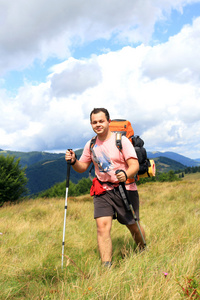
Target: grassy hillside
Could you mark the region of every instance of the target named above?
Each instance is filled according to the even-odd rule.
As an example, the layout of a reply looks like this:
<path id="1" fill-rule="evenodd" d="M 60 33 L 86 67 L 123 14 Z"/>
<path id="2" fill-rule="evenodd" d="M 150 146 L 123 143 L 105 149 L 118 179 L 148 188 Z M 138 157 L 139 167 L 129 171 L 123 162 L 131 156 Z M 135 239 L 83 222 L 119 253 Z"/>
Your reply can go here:
<path id="1" fill-rule="evenodd" d="M 62 182 L 66 179 L 67 166 L 67 162 L 65 161 L 64 157 L 51 161 L 39 162 L 35 164 L 34 164 L 26 169 L 26 175 L 28 179 L 28 182 L 27 186 L 30 192 L 30 194 L 36 194 L 47 189 L 48 189 L 57 183 Z M 75 183 L 77 183 L 81 178 L 86 177 L 86 179 L 89 175 L 88 171 L 83 174 L 80 174 L 76 172 L 71 167 L 70 176 L 70 180 Z"/>
<path id="2" fill-rule="evenodd" d="M 161 173 L 165 172 L 169 172 L 171 170 L 176 171 L 185 169 L 187 167 L 182 164 L 174 160 L 164 157 L 161 156 L 154 159 L 156 166 L 156 171 Z"/>
<path id="3" fill-rule="evenodd" d="M 195 291 L 195 285 L 200 292 L 200 247 L 199 230 L 200 208 L 200 173 L 186 176 L 183 181 L 168 183 L 148 183 L 138 187 L 141 201 L 141 222 L 146 232 L 147 248 L 144 252 L 140 253 L 135 249 L 135 245 L 126 228 L 114 221 L 112 230 L 113 250 L 113 267 L 109 270 L 102 268 L 99 257 L 96 239 L 96 226 L 93 217 L 93 204 L 90 196 L 81 197 L 68 199 L 68 206 L 66 226 L 64 268 L 61 269 L 62 238 L 64 213 L 64 199 L 38 199 L 20 203 L 16 205 L 0 208 L 0 263 L 1 267 L 0 278 L 0 299 L 84 299 L 156 299 L 160 300 L 173 299 L 200 299 L 184 295 L 181 286 L 190 294 Z"/>

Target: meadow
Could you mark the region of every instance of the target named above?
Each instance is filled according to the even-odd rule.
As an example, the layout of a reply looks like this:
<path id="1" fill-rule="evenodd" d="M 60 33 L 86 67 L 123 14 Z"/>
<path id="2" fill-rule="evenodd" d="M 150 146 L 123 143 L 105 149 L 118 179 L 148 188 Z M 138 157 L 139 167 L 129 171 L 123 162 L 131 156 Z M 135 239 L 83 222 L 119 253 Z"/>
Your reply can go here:
<path id="1" fill-rule="evenodd" d="M 93 216 L 93 203 L 91 196 L 69 197 L 66 224 L 64 265 L 61 269 L 62 239 L 64 215 L 64 198 L 43 199 L 39 198 L 0 208 L 0 299 L 97 299 L 101 300 L 110 299 L 128 300 L 133 299 L 200 299 L 200 176 L 200 172 L 192 175 L 188 175 L 182 180 L 177 182 L 147 183 L 139 186 L 141 223 L 146 232 L 147 250 L 139 252 L 126 227 L 113 221 L 112 233 L 113 249 L 113 266 L 109 269 L 102 267 L 97 246 L 96 225 Z"/>

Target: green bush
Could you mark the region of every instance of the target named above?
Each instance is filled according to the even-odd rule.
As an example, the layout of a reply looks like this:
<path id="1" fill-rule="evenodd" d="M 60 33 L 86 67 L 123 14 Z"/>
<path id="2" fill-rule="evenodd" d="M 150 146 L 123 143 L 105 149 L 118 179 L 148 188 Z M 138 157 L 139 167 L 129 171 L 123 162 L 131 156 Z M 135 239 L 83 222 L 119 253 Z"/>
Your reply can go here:
<path id="1" fill-rule="evenodd" d="M 91 180 L 88 178 L 82 178 L 78 183 L 73 186 L 69 187 L 69 195 L 73 196 L 77 196 L 86 194 L 90 193 L 90 189 L 92 184 Z"/>
<path id="2" fill-rule="evenodd" d="M 76 184 L 74 184 L 71 180 L 69 183 L 68 195 L 71 196 L 78 196 L 91 193 L 90 192 L 90 189 L 92 184 L 91 180 L 88 178 L 83 178 Z M 41 193 L 38 194 L 38 197 L 46 198 L 59 197 L 64 197 L 66 192 L 66 182 L 64 181 L 65 182 L 55 184 L 54 186 Z"/>
<path id="3" fill-rule="evenodd" d="M 163 173 L 165 172 L 161 173 L 158 172 L 155 177 L 140 178 L 138 182 L 137 181 L 137 185 L 139 185 L 143 184 L 147 182 L 157 182 L 155 181 L 162 182 L 171 182 L 181 180 L 182 177 L 184 177 L 184 173 L 181 178 L 180 176 L 179 176 L 175 174 L 176 173 L 172 170 L 168 171 L 170 172 Z"/>
<path id="4" fill-rule="evenodd" d="M 25 175 L 25 168 L 21 168 L 20 164 L 19 166 L 20 159 L 15 160 L 15 156 L 8 156 L 4 157 L 2 154 L 0 157 L 0 206 L 1 206 L 6 202 L 13 202 L 17 201 L 20 197 L 24 196 L 27 192 L 27 188 L 25 187 L 27 183 L 27 179 Z"/>
<path id="5" fill-rule="evenodd" d="M 178 178 L 178 177 L 175 173 L 175 172 L 171 170 L 172 171 L 170 171 L 166 173 L 162 173 L 158 175 L 158 179 L 156 179 L 160 182 L 171 182 L 180 180 L 180 178 Z"/>

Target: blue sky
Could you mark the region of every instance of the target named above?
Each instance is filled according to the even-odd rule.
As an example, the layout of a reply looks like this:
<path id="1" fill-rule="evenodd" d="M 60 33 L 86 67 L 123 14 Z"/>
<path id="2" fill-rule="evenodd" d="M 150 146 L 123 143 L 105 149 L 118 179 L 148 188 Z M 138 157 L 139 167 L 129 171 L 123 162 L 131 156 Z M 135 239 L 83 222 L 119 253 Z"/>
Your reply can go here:
<path id="1" fill-rule="evenodd" d="M 0 0 L 0 17 L 2 30 L 0 36 L 0 149 L 23 151 L 64 151 L 68 148 L 82 148 L 87 140 L 93 135 L 89 122 L 90 111 L 95 107 L 103 106 L 109 109 L 112 118 L 128 118 L 132 123 L 136 134 L 144 138 L 147 151 L 173 151 L 191 158 L 200 158 L 200 88 L 200 1 L 187 0 L 143 1 L 142 6 L 140 1 L 125 0 L 97 1 L 87 0 L 83 1 L 45 0 L 22 0 L 14 3 L 4 0 Z"/>

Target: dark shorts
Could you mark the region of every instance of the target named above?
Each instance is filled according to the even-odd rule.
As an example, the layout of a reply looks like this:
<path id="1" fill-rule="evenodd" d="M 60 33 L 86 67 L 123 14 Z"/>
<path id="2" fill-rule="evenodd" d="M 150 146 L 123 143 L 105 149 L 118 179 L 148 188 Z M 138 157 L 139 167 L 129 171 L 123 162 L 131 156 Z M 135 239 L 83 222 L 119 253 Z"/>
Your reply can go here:
<path id="1" fill-rule="evenodd" d="M 111 216 L 115 219 L 116 218 L 121 224 L 130 225 L 135 223 L 135 221 L 133 217 L 132 212 L 126 208 L 124 203 L 119 192 L 119 188 L 115 188 L 114 190 L 108 191 L 104 194 L 99 196 L 94 196 L 94 217 L 95 219 L 100 217 Z M 133 207 L 133 209 L 137 217 L 138 222 L 139 220 L 139 196 L 137 191 L 127 191 L 129 198 L 130 201 Z"/>

